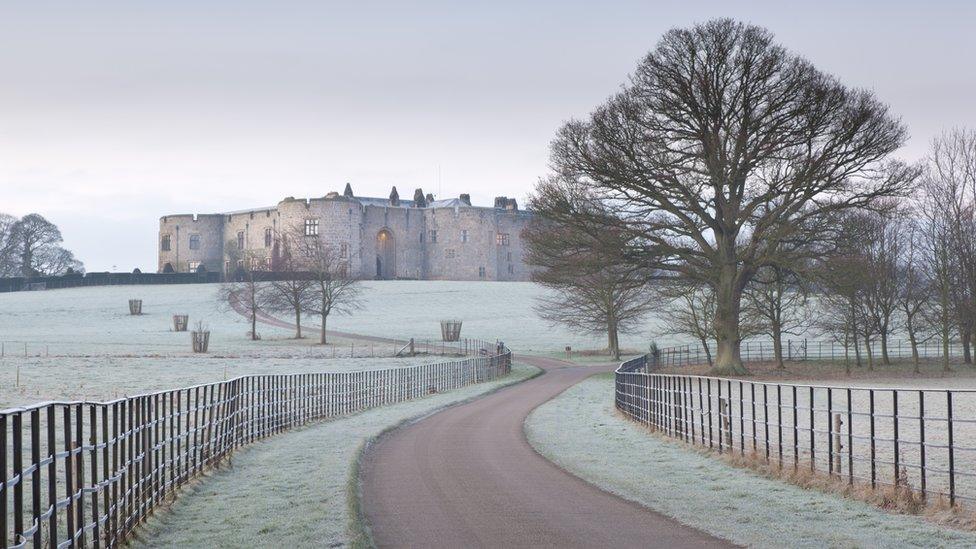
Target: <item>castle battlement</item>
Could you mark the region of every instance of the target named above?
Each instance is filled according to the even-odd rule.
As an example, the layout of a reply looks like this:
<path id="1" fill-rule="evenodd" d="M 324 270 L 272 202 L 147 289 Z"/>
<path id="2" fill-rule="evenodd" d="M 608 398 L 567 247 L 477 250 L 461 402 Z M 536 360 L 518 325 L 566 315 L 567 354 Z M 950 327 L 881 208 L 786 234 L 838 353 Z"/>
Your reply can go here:
<path id="1" fill-rule="evenodd" d="M 401 199 L 395 186 L 387 198 L 355 196 L 348 183 L 343 193 L 331 192 L 321 197 L 304 198 L 286 197 L 275 206 L 210 214 L 177 214 L 161 216 L 158 246 L 159 272 L 219 271 L 229 275 L 240 268 L 274 270 L 277 246 L 281 233 L 291 231 L 324 240 L 347 257 L 350 272 L 367 279 L 512 280 L 528 280 L 531 273 L 523 261 L 521 233 L 532 214 L 519 210 L 515 199 L 496 197 L 494 207 L 472 205 L 469 195 L 439 200 L 417 188 L 412 199 Z"/>

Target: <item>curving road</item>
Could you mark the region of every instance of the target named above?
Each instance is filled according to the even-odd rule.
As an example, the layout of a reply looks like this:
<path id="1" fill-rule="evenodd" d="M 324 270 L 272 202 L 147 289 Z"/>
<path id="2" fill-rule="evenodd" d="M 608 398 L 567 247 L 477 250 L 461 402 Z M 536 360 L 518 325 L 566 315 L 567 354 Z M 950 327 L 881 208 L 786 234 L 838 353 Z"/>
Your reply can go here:
<path id="1" fill-rule="evenodd" d="M 463 405 L 453 407 L 396 430 L 381 438 L 365 455 L 362 472 L 363 507 L 376 544 L 381 547 L 727 547 L 731 545 L 603 491 L 559 469 L 532 449 L 523 433 L 523 421 L 532 410 L 584 378 L 611 367 L 585 368 L 554 359 L 520 357 L 521 361 L 546 369 L 546 374 Z"/>

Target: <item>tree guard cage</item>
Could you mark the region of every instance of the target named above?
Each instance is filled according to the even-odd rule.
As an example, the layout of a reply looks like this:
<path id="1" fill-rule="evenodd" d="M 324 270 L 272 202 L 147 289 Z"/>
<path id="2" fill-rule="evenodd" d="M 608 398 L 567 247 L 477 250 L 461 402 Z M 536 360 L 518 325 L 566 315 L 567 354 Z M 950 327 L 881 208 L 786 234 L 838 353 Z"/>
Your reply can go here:
<path id="1" fill-rule="evenodd" d="M 179 332 L 183 332 L 187 331 L 188 323 L 188 315 L 182 315 L 178 314 L 173 316 L 173 323 L 174 331 Z"/>
<path id="2" fill-rule="evenodd" d="M 210 332 L 207 326 L 201 322 L 197 324 L 197 329 L 191 332 L 192 346 L 194 353 L 204 353 L 208 352 Z"/>
<path id="3" fill-rule="evenodd" d="M 130 299 L 128 302 L 130 315 L 142 315 L 142 299 Z"/>
<path id="4" fill-rule="evenodd" d="M 442 320 L 440 323 L 442 335 L 442 340 L 446 342 L 454 342 L 459 341 L 462 324 L 462 320 Z"/>

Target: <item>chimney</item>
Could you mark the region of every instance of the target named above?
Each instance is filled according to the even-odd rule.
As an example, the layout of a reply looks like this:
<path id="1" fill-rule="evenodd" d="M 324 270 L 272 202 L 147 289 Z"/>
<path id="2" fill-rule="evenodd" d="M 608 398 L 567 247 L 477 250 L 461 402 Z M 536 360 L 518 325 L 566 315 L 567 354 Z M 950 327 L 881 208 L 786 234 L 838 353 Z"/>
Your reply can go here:
<path id="1" fill-rule="evenodd" d="M 470 194 L 460 194 L 459 198 L 462 203 L 466 205 L 471 206 L 471 203 Z"/>
<path id="2" fill-rule="evenodd" d="M 494 206 L 495 208 L 506 209 L 508 201 L 507 197 L 503 196 L 495 197 Z"/>
<path id="3" fill-rule="evenodd" d="M 426 207 L 426 202 L 423 191 L 420 187 L 415 190 L 413 201 L 414 199 L 414 206 L 420 208 Z"/>
<path id="4" fill-rule="evenodd" d="M 344 189 L 343 196 L 347 198 L 353 198 L 354 196 L 353 191 L 351 187 L 351 184 L 347 182 Z"/>
<path id="5" fill-rule="evenodd" d="M 507 210 L 513 211 L 517 211 L 518 207 L 517 202 L 515 198 L 510 198 L 512 199 L 508 199 L 505 206 Z"/>
<path id="6" fill-rule="evenodd" d="M 400 204 L 399 196 L 397 190 L 395 186 L 393 186 L 389 199 L 392 206 L 399 206 Z"/>

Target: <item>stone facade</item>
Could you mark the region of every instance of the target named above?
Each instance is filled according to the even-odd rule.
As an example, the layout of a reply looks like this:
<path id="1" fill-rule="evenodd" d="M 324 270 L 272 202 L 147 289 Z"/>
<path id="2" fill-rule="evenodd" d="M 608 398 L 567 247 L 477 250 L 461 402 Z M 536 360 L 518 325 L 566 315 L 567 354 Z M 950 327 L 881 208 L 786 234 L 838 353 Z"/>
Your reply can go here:
<path id="1" fill-rule="evenodd" d="M 472 206 L 468 194 L 455 199 L 437 200 L 417 189 L 412 200 L 402 200 L 394 187 L 389 198 L 355 197 L 347 184 L 344 194 L 331 193 L 321 198 L 304 199 L 286 198 L 274 207 L 219 214 L 168 215 L 160 219 L 158 267 L 160 272 L 185 272 L 201 269 L 230 273 L 243 266 L 241 257 L 246 257 L 251 269 L 274 270 L 278 235 L 285 231 L 315 233 L 337 250 L 343 250 L 351 273 L 367 279 L 480 280 L 530 280 L 531 269 L 524 264 L 521 231 L 532 215 L 519 210 L 515 200 L 504 197 L 496 198 L 494 207 Z"/>

